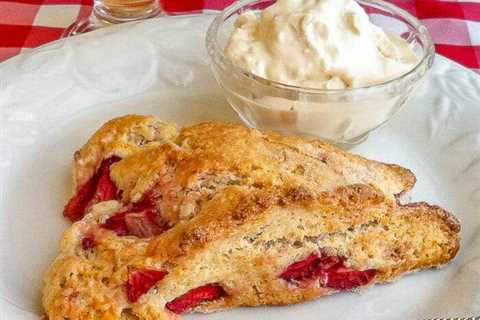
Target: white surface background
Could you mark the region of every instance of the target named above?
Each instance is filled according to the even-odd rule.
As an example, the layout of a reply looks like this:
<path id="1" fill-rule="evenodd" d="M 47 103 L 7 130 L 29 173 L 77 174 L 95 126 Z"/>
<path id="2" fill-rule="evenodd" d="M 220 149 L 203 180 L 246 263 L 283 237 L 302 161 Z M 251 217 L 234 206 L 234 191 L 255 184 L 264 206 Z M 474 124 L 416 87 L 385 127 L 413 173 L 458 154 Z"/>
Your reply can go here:
<path id="1" fill-rule="evenodd" d="M 43 274 L 56 254 L 60 234 L 68 225 L 61 216 L 62 208 L 71 192 L 70 169 L 72 155 L 101 124 L 113 117 L 129 113 L 155 114 L 164 119 L 182 124 L 208 120 L 240 121 L 227 104 L 208 67 L 204 45 L 204 35 L 211 18 L 205 17 L 167 18 L 113 27 L 46 46 L 0 64 L 0 320 L 35 319 L 41 313 L 40 293 Z M 389 123 L 371 135 L 365 143 L 351 150 L 377 160 L 397 163 L 413 170 L 419 180 L 411 196 L 413 200 L 423 200 L 440 205 L 458 216 L 462 223 L 462 247 L 456 259 L 444 269 L 426 271 L 408 276 L 393 284 L 377 286 L 361 294 L 343 293 L 296 306 L 235 309 L 206 316 L 188 316 L 187 319 L 296 319 L 418 319 L 480 315 L 480 118 L 480 76 L 438 56 L 434 67 L 407 106 Z"/>

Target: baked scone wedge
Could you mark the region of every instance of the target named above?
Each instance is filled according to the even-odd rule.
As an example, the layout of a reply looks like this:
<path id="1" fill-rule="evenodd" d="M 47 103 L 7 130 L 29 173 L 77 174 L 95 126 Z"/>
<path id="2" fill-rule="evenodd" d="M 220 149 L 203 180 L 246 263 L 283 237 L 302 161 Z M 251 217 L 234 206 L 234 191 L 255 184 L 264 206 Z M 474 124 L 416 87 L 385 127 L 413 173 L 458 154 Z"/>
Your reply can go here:
<path id="1" fill-rule="evenodd" d="M 102 127 L 75 156 L 74 173 L 76 192 L 65 208 L 64 215 L 76 222 L 63 236 L 60 253 L 45 278 L 43 304 L 50 319 L 174 319 L 181 313 L 193 311 L 204 312 L 236 306 L 296 303 L 336 292 L 393 280 L 404 273 L 441 265 L 451 260 L 459 249 L 459 223 L 441 208 L 422 203 L 403 206 L 397 203 L 396 196 L 411 189 L 416 179 L 408 169 L 355 156 L 322 142 L 264 133 L 235 124 L 206 123 L 184 128 L 178 133 L 173 125 L 162 122 L 154 117 L 132 115 L 112 120 Z"/>
<path id="2" fill-rule="evenodd" d="M 160 235 L 146 239 L 130 236 L 120 236 L 114 231 L 105 229 L 105 222 L 123 208 L 117 200 L 96 204 L 87 216 L 67 230 L 62 240 L 61 252 L 46 276 L 43 294 L 43 303 L 50 320 L 82 319 L 176 319 L 179 314 L 195 311 L 206 312 L 237 306 L 279 305 L 296 303 L 346 290 L 351 290 L 394 280 L 406 273 L 441 265 L 451 260 L 459 249 L 459 225 L 455 218 L 440 208 L 422 203 L 399 206 L 387 200 L 381 191 L 372 186 L 356 184 L 314 194 L 302 187 L 270 188 L 261 189 L 248 186 L 229 186 L 217 192 L 193 218 L 180 222 Z"/>
<path id="3" fill-rule="evenodd" d="M 366 159 L 349 153 L 320 141 L 309 141 L 301 138 L 285 137 L 272 133 L 265 133 L 236 124 L 212 122 L 186 127 L 178 134 L 173 125 L 164 123 L 151 116 L 130 115 L 110 121 L 99 130 L 75 156 L 74 177 L 76 184 L 76 193 L 66 207 L 63 213 L 73 221 L 80 219 L 91 205 L 100 201 L 120 199 L 126 204 L 141 201 L 144 196 L 154 189 L 160 192 L 156 197 L 156 204 L 172 225 L 183 219 L 189 219 L 195 215 L 201 203 L 210 197 L 217 191 L 228 185 L 247 185 L 264 188 L 288 184 L 301 185 L 314 193 L 331 190 L 343 185 L 358 183 L 370 184 L 381 190 L 389 201 L 395 201 L 396 196 L 411 189 L 415 182 L 415 177 L 409 170 L 396 165 L 386 164 Z"/>

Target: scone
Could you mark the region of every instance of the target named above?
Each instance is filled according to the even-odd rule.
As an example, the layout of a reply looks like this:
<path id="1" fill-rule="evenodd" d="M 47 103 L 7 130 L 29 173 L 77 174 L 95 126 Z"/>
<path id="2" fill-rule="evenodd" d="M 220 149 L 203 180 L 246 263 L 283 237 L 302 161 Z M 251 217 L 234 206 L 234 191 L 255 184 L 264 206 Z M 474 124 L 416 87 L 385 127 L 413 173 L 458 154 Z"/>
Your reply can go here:
<path id="1" fill-rule="evenodd" d="M 192 217 L 201 203 L 217 190 L 232 184 L 249 185 L 261 188 L 290 184 L 303 186 L 315 193 L 334 189 L 339 186 L 357 183 L 371 184 L 381 190 L 389 200 L 395 201 L 395 196 L 410 190 L 415 182 L 415 177 L 409 170 L 396 165 L 380 163 L 351 154 L 320 141 L 309 141 L 299 138 L 281 136 L 273 133 L 267 134 L 237 124 L 207 123 L 185 128 L 178 134 L 174 125 L 164 123 L 150 116 L 131 115 L 112 120 L 103 126 L 74 156 L 74 180 L 76 193 L 65 208 L 64 215 L 74 221 L 80 219 L 91 205 L 100 201 L 112 200 L 121 197 L 124 203 L 136 203 L 146 196 L 162 197 L 162 201 L 156 203 L 159 209 L 175 223 L 179 219 Z"/>
<path id="2" fill-rule="evenodd" d="M 205 312 L 237 306 L 292 304 L 346 290 L 351 290 L 394 280 L 405 273 L 441 265 L 453 259 L 459 248 L 459 222 L 441 208 L 423 203 L 399 205 L 395 196 L 412 188 L 415 181 L 412 172 L 398 166 L 383 164 L 352 155 L 324 143 L 263 133 L 238 125 L 218 123 L 207 123 L 185 128 L 179 133 L 163 138 L 154 146 L 140 147 L 130 153 L 111 151 L 97 157 L 97 172 L 84 173 L 77 163 L 76 178 L 90 175 L 92 197 L 79 197 L 80 186 L 70 202 L 85 203 L 86 215 L 64 233 L 60 253 L 45 278 L 43 303 L 49 319 L 176 319 L 179 314 L 196 311 Z M 104 126 L 102 134 L 124 139 L 124 135 L 111 134 Z M 114 129 L 116 121 L 130 122 L 128 116 L 108 123 Z M 96 148 L 91 146 L 92 138 L 82 149 Z M 142 123 L 140 115 L 130 119 Z M 108 140 L 110 147 L 115 145 L 115 140 Z M 82 156 L 77 156 L 76 161 L 84 162 Z"/>

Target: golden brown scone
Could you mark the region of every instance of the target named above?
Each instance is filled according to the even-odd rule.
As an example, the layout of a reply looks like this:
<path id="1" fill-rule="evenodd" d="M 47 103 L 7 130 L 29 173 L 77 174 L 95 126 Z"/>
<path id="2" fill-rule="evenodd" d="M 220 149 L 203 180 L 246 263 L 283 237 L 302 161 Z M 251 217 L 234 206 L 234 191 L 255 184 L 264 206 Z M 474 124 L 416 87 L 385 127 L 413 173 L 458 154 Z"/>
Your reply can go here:
<path id="1" fill-rule="evenodd" d="M 204 123 L 182 129 L 176 141 L 177 145 L 170 144 L 138 153 L 112 166 L 111 176 L 116 186 L 121 190 L 124 202 L 138 202 L 146 192 L 154 187 L 161 195 L 157 205 L 172 224 L 182 219 L 188 219 L 195 215 L 202 203 L 223 187 L 230 185 L 248 185 L 260 188 L 289 185 L 302 186 L 313 193 L 330 190 L 343 185 L 358 183 L 371 184 L 383 191 L 389 200 L 394 201 L 395 196 L 411 189 L 415 181 L 415 176 L 407 169 L 394 165 L 380 163 L 350 154 L 320 141 L 308 141 L 300 138 L 284 137 L 274 134 L 267 134 L 236 124 L 214 123 Z"/>
<path id="2" fill-rule="evenodd" d="M 204 205 L 194 218 L 178 224 L 163 234 L 147 240 L 131 236 L 118 237 L 114 232 L 101 227 L 105 220 L 120 209 L 121 204 L 115 201 L 100 203 L 81 221 L 74 224 L 63 236 L 61 252 L 45 279 L 43 303 L 50 320 L 63 319 L 176 319 L 176 313 L 195 311 L 205 312 L 237 306 L 275 305 L 296 303 L 341 291 L 394 280 L 404 273 L 441 265 L 453 259 L 459 247 L 459 223 L 443 209 L 422 204 L 398 206 L 386 200 L 381 192 L 367 185 L 353 185 L 314 195 L 301 188 L 273 189 L 257 189 L 246 186 L 230 186 L 223 189 Z M 84 248 L 85 238 L 93 238 L 95 245 Z M 158 278 L 148 276 L 151 271 L 162 274 Z M 146 281 L 146 290 L 139 290 Z"/>
<path id="3" fill-rule="evenodd" d="M 407 169 L 366 159 L 349 153 L 320 141 L 311 141 L 294 137 L 284 137 L 274 133 L 265 133 L 236 124 L 212 122 L 184 128 L 177 137 L 174 125 L 164 123 L 151 116 L 132 115 L 111 120 L 100 129 L 75 156 L 74 178 L 77 182 L 77 193 L 65 207 L 64 215 L 74 221 L 80 219 L 92 204 L 97 202 L 121 198 L 126 203 L 141 201 L 145 194 L 153 190 L 158 193 L 153 201 L 172 225 L 182 219 L 188 219 L 194 216 L 202 203 L 220 189 L 228 185 L 251 185 L 259 188 L 289 185 L 300 185 L 315 193 L 332 190 L 339 186 L 357 183 L 371 184 L 380 189 L 390 201 L 395 201 L 395 196 L 411 189 L 415 182 L 415 176 Z"/>
<path id="4" fill-rule="evenodd" d="M 176 314 L 192 311 L 209 311 L 241 305 L 284 304 L 296 303 L 343 290 L 349 290 L 395 279 L 404 273 L 444 264 L 454 257 L 459 247 L 459 223 L 441 208 L 421 203 L 399 206 L 395 196 L 412 188 L 416 177 L 407 169 L 355 156 L 322 142 L 264 133 L 235 124 L 205 123 L 185 128 L 178 134 L 154 117 L 127 116 L 110 121 L 81 149 L 75 177 L 88 177 L 67 205 L 64 214 L 73 220 L 79 220 L 64 234 L 60 253 L 45 278 L 43 303 L 50 320 L 61 319 L 174 319 Z M 139 134 L 146 128 L 160 133 L 159 127 L 166 130 L 158 135 Z M 126 138 L 133 135 L 147 138 Z"/>

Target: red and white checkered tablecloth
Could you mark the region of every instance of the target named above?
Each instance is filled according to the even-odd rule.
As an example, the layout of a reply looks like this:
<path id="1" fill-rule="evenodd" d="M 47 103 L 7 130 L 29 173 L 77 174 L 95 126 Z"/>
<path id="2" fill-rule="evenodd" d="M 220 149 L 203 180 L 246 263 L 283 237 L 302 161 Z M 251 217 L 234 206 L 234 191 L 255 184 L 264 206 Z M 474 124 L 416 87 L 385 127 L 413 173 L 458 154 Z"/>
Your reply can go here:
<path id="1" fill-rule="evenodd" d="M 92 0 L 0 0 L 0 61 L 4 60 L 22 52 L 59 38 L 65 28 L 77 19 L 88 17 L 92 8 Z M 480 73 L 480 0 L 390 0 L 394 3 L 402 7 L 421 19 L 429 29 L 436 45 L 437 52 L 468 67 Z M 163 0 L 162 3 L 165 10 L 170 13 L 179 12 L 200 12 L 205 9 L 221 9 L 235 1 L 233 0 Z"/>

